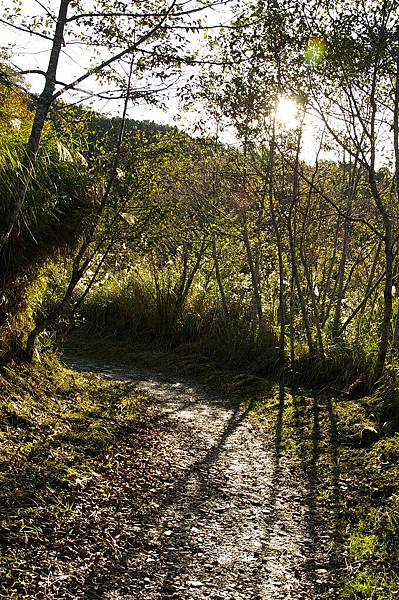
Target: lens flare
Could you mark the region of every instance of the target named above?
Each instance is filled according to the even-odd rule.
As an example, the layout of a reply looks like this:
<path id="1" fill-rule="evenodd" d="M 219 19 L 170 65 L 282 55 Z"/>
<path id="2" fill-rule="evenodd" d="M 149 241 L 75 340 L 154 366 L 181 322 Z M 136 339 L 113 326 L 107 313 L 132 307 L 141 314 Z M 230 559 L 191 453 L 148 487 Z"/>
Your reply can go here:
<path id="1" fill-rule="evenodd" d="M 304 57 L 304 61 L 306 66 L 310 68 L 314 68 L 320 65 L 324 59 L 327 47 L 327 43 L 325 38 L 320 35 L 314 35 L 309 40 L 305 50 Z"/>

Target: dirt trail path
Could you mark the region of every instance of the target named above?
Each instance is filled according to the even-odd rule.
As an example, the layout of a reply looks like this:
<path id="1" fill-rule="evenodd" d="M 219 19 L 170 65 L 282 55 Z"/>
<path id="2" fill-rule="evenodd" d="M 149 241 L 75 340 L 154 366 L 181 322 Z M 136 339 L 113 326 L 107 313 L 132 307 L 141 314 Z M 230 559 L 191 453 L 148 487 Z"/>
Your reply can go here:
<path id="1" fill-rule="evenodd" d="M 206 394 L 200 386 L 170 380 L 144 371 L 70 358 L 66 360 L 72 368 L 99 371 L 102 376 L 130 380 L 154 398 L 155 409 L 151 424 L 143 427 L 133 445 L 128 439 L 109 461 L 109 476 L 113 481 L 114 498 L 100 501 L 99 512 L 105 533 L 113 541 L 112 560 L 100 555 L 96 569 L 86 576 L 86 589 L 93 589 L 91 594 L 76 591 L 75 598 L 132 599 L 238 600 L 319 599 L 328 587 L 328 554 L 330 546 L 330 535 L 306 501 L 306 491 L 294 481 L 288 464 L 279 448 L 279 439 L 268 441 L 247 415 Z M 118 535 L 106 526 L 118 522 Z M 80 540 L 77 531 L 77 543 L 90 543 L 90 540 Z"/>

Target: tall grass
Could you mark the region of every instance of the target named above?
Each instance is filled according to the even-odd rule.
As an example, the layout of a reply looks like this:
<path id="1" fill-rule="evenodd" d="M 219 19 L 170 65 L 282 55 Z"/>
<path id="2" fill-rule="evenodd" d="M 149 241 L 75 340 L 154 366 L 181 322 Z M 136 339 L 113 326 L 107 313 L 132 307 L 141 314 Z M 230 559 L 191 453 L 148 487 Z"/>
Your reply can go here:
<path id="1" fill-rule="evenodd" d="M 116 277 L 109 275 L 93 288 L 79 314 L 79 323 L 91 334 L 109 336 L 125 340 L 131 345 L 156 347 L 203 355 L 229 366 L 239 365 L 248 367 L 260 373 L 275 373 L 283 368 L 275 341 L 269 338 L 263 339 L 257 336 L 251 299 L 243 285 L 239 294 L 235 287 L 226 287 L 228 316 L 223 308 L 216 285 L 212 282 L 204 281 L 202 273 L 198 276 L 173 328 L 165 327 L 172 317 L 175 298 L 173 292 L 175 280 L 171 277 L 164 278 L 165 289 L 161 290 L 162 302 L 157 296 L 154 283 L 147 269 L 144 265 L 128 273 Z M 288 359 L 284 369 L 286 377 L 309 383 L 316 382 L 320 383 L 336 381 L 341 385 L 352 381 L 371 366 L 371 359 L 367 348 L 342 340 L 329 348 L 327 356 L 323 359 L 309 359 L 305 345 L 298 339 L 295 362 L 291 365 Z M 273 323 L 273 315 L 266 312 L 266 318 Z M 279 325 L 274 321 L 275 331 Z"/>
<path id="2" fill-rule="evenodd" d="M 91 333 L 113 336 L 124 339 L 133 344 L 149 344 L 163 348 L 173 348 L 183 352 L 202 354 L 221 361 L 226 364 L 264 362 L 275 360 L 275 348 L 256 338 L 252 322 L 253 314 L 251 305 L 246 302 L 241 302 L 232 293 L 229 297 L 229 313 L 227 321 L 214 284 L 205 285 L 201 278 L 193 286 L 190 294 L 179 313 L 177 320 L 172 329 L 165 327 L 165 323 L 171 323 L 175 306 L 175 296 L 173 292 L 173 282 L 167 282 L 168 289 L 164 289 L 161 301 L 157 295 L 153 282 L 144 269 L 117 279 L 109 276 L 93 289 L 81 311 L 80 322 Z"/>

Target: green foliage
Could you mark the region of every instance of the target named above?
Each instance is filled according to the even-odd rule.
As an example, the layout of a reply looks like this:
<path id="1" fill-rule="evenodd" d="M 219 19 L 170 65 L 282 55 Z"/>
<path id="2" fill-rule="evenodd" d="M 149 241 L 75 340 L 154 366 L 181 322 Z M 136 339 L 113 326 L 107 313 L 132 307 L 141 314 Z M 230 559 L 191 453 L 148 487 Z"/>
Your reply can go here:
<path id="1" fill-rule="evenodd" d="M 121 117 L 107 117 L 97 113 L 91 116 L 89 124 L 90 136 L 95 148 L 99 142 L 108 146 L 116 144 L 121 124 Z M 132 119 L 127 119 L 125 125 L 125 137 L 127 144 L 134 143 L 137 134 L 143 133 L 143 139 L 140 135 L 143 144 L 150 142 L 156 142 L 160 135 L 166 134 L 173 129 L 169 126 L 161 125 L 152 121 L 139 121 Z"/>
<path id="2" fill-rule="evenodd" d="M 8 250 L 0 258 L 3 288 L 19 279 L 28 272 L 39 267 L 41 263 L 59 251 L 66 253 L 76 242 L 81 232 L 84 216 L 93 206 L 93 181 L 83 157 L 75 148 L 67 148 L 51 129 L 47 127 L 29 186 L 25 203 L 18 227 L 14 232 L 9 243 Z M 20 103 L 14 106 L 13 119 L 8 118 L 9 123 L 16 120 L 20 123 L 14 127 L 8 124 L 7 131 L 0 134 L 0 187 L 2 191 L 2 204 L 0 210 L 0 220 L 5 221 L 10 204 L 13 200 L 17 183 L 23 168 L 22 163 L 32 118 L 27 108 L 28 99 L 20 98 Z"/>

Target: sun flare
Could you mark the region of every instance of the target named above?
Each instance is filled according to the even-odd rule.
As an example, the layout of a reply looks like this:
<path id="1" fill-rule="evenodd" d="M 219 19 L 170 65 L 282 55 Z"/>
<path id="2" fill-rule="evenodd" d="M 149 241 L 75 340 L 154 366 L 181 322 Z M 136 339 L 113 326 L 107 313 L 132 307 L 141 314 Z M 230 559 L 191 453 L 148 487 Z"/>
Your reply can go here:
<path id="1" fill-rule="evenodd" d="M 278 101 L 276 111 L 276 118 L 279 124 L 288 129 L 295 128 L 298 124 L 298 107 L 295 101 L 289 98 L 281 96 Z"/>

